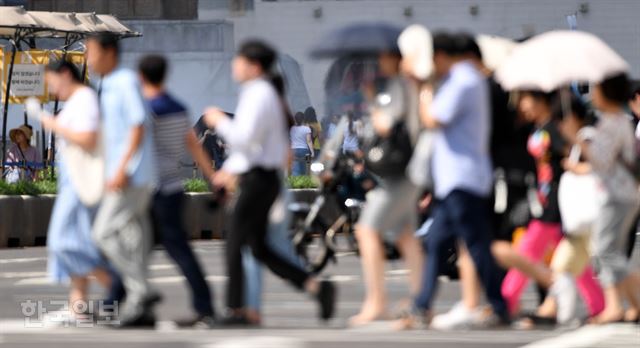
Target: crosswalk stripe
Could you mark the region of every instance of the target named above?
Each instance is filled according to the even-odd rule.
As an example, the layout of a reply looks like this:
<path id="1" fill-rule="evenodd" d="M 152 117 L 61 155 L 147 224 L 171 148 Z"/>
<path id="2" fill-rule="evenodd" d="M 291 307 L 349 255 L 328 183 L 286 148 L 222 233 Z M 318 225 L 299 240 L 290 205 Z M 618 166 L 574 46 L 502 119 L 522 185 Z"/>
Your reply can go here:
<path id="1" fill-rule="evenodd" d="M 17 278 L 34 278 L 39 277 L 46 276 L 46 272 L 0 272 L 0 278 L 10 279 Z"/>
<path id="2" fill-rule="evenodd" d="M 58 284 L 53 283 L 49 278 L 45 277 L 37 277 L 35 278 L 30 278 L 22 279 L 14 283 L 14 286 L 21 286 L 40 285 L 49 285 L 53 286 Z"/>
<path id="3" fill-rule="evenodd" d="M 599 326 L 589 325 L 559 336 L 546 339 L 523 346 L 520 348 L 549 348 L 553 347 L 572 348 L 583 348 L 596 346 L 601 347 L 623 348 L 618 345 L 609 345 L 609 339 L 627 337 L 631 343 L 635 341 L 635 348 L 640 340 L 640 331 L 635 325 L 627 324 L 618 324 L 612 325 Z"/>
<path id="4" fill-rule="evenodd" d="M 213 344 L 205 345 L 204 348 L 246 348 L 250 347 L 271 348 L 303 348 L 308 346 L 303 340 L 286 337 L 258 336 L 259 337 L 242 338 L 232 339 L 223 341 Z"/>
<path id="5" fill-rule="evenodd" d="M 4 259 L 0 259 L 0 264 L 23 263 L 39 261 L 45 261 L 48 259 L 45 257 L 38 257 L 36 258 L 22 258 Z"/>

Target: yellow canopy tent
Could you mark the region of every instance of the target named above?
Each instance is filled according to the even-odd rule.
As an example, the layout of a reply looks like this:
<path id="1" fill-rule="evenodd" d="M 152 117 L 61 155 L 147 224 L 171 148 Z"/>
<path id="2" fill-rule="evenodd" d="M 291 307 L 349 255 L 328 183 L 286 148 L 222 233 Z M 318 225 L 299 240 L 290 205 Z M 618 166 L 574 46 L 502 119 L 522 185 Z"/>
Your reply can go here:
<path id="1" fill-rule="evenodd" d="M 123 38 L 141 36 L 141 34 L 133 31 L 113 16 L 90 13 L 78 13 L 27 11 L 22 7 L 0 6 L 0 39 L 8 40 L 11 45 L 11 55 L 2 54 L 0 59 L 2 72 L 3 97 L 2 148 L 6 149 L 6 135 L 8 110 L 9 102 L 21 102 L 23 97 L 32 96 L 37 96 L 44 102 L 48 97 L 43 79 L 43 68 L 52 54 L 65 58 L 69 56 L 75 61 L 82 60 L 81 53 L 70 53 L 66 51 L 74 43 L 89 35 L 99 33 L 111 33 Z M 63 38 L 65 42 L 62 51 L 36 51 L 34 45 L 36 38 Z M 33 50 L 21 51 L 21 43 L 26 43 Z M 6 154 L 3 150 L 2 161 L 2 170 L 4 173 L 6 158 Z M 12 81 L 16 77 L 16 86 L 12 89 Z M 57 99 L 54 108 L 57 112 Z"/>

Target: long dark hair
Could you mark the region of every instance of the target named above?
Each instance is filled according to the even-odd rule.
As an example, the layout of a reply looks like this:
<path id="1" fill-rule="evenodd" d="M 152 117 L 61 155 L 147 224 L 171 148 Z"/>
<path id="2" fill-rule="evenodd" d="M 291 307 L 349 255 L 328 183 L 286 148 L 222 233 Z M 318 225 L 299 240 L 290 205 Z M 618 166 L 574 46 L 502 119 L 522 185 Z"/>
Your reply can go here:
<path id="1" fill-rule="evenodd" d="M 282 76 L 272 71 L 277 58 L 277 52 L 272 47 L 261 41 L 257 40 L 251 40 L 242 44 L 238 52 L 238 56 L 244 57 L 251 62 L 260 66 L 265 75 L 274 88 L 279 97 L 286 120 L 287 129 L 290 129 L 294 124 L 292 115 L 288 104 L 286 100 L 285 82 Z"/>

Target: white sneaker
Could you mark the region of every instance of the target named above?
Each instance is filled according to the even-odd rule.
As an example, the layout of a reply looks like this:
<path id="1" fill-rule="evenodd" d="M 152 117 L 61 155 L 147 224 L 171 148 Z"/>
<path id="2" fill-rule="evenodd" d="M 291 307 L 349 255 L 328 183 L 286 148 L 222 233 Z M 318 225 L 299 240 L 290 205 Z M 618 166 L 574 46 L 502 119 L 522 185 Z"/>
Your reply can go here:
<path id="1" fill-rule="evenodd" d="M 431 323 L 431 328 L 438 330 L 450 330 L 469 329 L 482 320 L 482 309 L 476 309 L 470 310 L 464 306 L 463 302 L 458 302 L 449 312 L 435 316 Z"/>
<path id="2" fill-rule="evenodd" d="M 578 296 L 575 281 L 573 276 L 564 272 L 556 278 L 550 289 L 551 295 L 555 297 L 557 304 L 557 320 L 559 324 L 564 325 L 569 323 L 576 318 Z"/>

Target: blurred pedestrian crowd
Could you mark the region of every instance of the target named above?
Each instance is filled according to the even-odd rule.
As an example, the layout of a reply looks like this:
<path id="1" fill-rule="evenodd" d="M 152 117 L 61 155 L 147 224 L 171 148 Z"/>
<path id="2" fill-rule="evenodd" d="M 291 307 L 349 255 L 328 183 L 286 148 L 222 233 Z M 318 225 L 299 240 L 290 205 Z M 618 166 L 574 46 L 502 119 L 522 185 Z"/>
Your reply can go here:
<path id="1" fill-rule="evenodd" d="M 289 238 L 289 197 L 285 176 L 309 175 L 311 162 L 330 156 L 353 156 L 356 175 L 366 172 L 375 184 L 361 189 L 366 202 L 355 229 L 366 294 L 359 312 L 348 320 L 351 327 L 361 327 L 378 320 L 391 320 L 396 329 L 427 327 L 443 330 L 514 325 L 520 328 L 588 323 L 638 322 L 640 318 L 640 272 L 629 262 L 635 243 L 640 207 L 638 167 L 640 152 L 640 88 L 632 89 L 626 64 L 599 66 L 575 62 L 601 74 L 570 75 L 568 80 L 544 84 L 545 59 L 529 67 L 538 74 L 528 80 L 507 68 L 518 63 L 517 52 L 534 46 L 536 37 L 517 45 L 500 66 L 489 66 L 476 37 L 464 32 L 431 32 L 415 24 L 394 37 L 390 46 L 366 54 L 377 57 L 379 81 L 361 86 L 369 105 L 369 115 L 332 115 L 319 120 L 313 108 L 294 113 L 287 104 L 284 79 L 273 69 L 278 53 L 263 41 L 247 41 L 240 46 L 232 65 L 232 75 L 240 85 L 238 104 L 232 116 L 213 106 L 202 116 L 201 134 L 214 134 L 224 157 L 205 151 L 191 123 L 188 108 L 170 93 L 166 81 L 170 66 L 161 55 L 141 57 L 137 72 L 121 67 L 118 37 L 107 35 L 90 36 L 86 41 L 87 66 L 102 79 L 95 89 L 86 85 L 76 66 L 62 59 L 46 67 L 49 90 L 65 103 L 56 117 L 40 112 L 42 126 L 56 133 L 61 142 L 57 196 L 47 238 L 49 272 L 53 281 L 70 283 L 70 303 L 87 300 L 90 281 L 95 280 L 107 291 L 107 301 L 120 304 L 119 327 L 152 327 L 156 319 L 154 308 L 163 298 L 148 282 L 148 260 L 153 244 L 161 244 L 188 280 L 194 315 L 175 321 L 181 327 L 252 326 L 261 324 L 261 264 L 318 303 L 318 317 L 326 321 L 334 316 L 338 293 L 334 282 L 311 273 Z M 216 200 L 228 209 L 225 262 L 227 277 L 225 311 L 217 311 L 202 267 L 190 246 L 183 225 L 183 185 L 179 162 L 188 151 L 210 185 Z M 390 312 L 384 281 L 385 242 L 393 244 L 408 267 L 409 300 L 403 302 L 398 312 Z M 24 125 L 10 132 L 9 161 L 23 164 L 8 167 L 6 181 L 34 180 L 37 169 L 26 164 L 41 161 L 30 143 L 32 129 Z M 433 312 L 440 276 L 452 270 L 460 280 L 461 300 L 446 313 Z M 532 312 L 521 311 L 520 300 L 530 279 L 540 288 L 540 306 Z M 92 314 L 72 306 L 69 321 L 79 320 Z M 325 153 L 324 141 L 338 143 L 340 150 Z M 586 305 L 588 318 L 579 318 L 579 299 Z M 541 56 L 562 52 L 535 52 Z M 483 291 L 488 305 L 481 301 Z"/>

